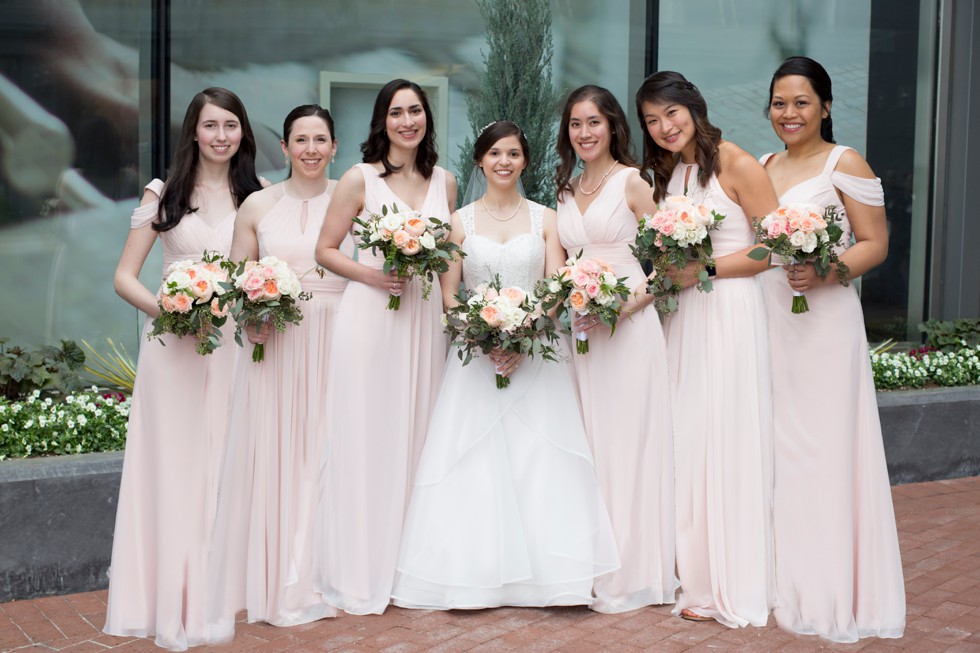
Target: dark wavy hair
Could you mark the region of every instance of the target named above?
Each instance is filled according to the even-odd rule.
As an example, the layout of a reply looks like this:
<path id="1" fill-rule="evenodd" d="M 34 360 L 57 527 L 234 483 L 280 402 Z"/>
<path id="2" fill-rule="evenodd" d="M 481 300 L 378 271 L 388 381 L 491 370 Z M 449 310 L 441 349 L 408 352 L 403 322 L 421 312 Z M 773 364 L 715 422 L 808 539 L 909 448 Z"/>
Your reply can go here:
<path id="1" fill-rule="evenodd" d="M 712 176 L 720 171 L 719 148 L 723 132 L 709 121 L 706 102 L 697 87 L 679 73 L 671 71 L 661 71 L 646 78 L 638 90 L 635 97 L 637 114 L 644 136 L 644 149 L 641 175 L 653 184 L 655 202 L 665 198 L 668 183 L 680 156 L 658 146 L 647 129 L 642 106 L 644 102 L 663 105 L 682 105 L 688 109 L 695 127 L 695 160 L 699 167 L 698 182 L 703 187 Z M 647 172 L 652 170 L 652 180 Z"/>
<path id="2" fill-rule="evenodd" d="M 831 78 L 823 66 L 811 58 L 800 56 L 786 58 L 773 75 L 769 88 L 769 99 L 764 110 L 764 115 L 769 119 L 774 87 L 777 80 L 786 76 L 797 75 L 805 77 L 810 83 L 820 102 L 821 106 L 827 110 L 828 114 L 827 118 L 822 118 L 820 128 L 821 138 L 830 143 L 836 143 L 833 136 L 832 119 L 830 108 L 833 99 Z"/>
<path id="3" fill-rule="evenodd" d="M 304 104 L 296 107 L 287 114 L 283 124 L 283 132 L 282 140 L 288 144 L 293 124 L 300 118 L 314 116 L 324 121 L 327 126 L 332 142 L 336 142 L 336 134 L 334 128 L 334 121 L 329 111 L 316 104 Z M 292 168 L 290 167 L 287 172 L 287 178 L 291 177 Z"/>
<path id="4" fill-rule="evenodd" d="M 515 122 L 504 120 L 492 122 L 480 132 L 473 146 L 473 160 L 477 165 L 497 141 L 509 136 L 516 136 L 518 140 L 526 162 L 530 163 L 530 151 L 528 142 L 525 135 Z"/>
<path id="5" fill-rule="evenodd" d="M 390 143 L 386 130 L 386 120 L 389 108 L 395 94 L 400 90 L 409 89 L 415 92 L 419 99 L 426 116 L 426 132 L 416 152 L 416 167 L 425 179 L 430 178 L 438 158 L 435 140 L 436 136 L 433 116 L 426 93 L 418 84 L 404 79 L 394 79 L 379 90 L 376 98 L 371 120 L 369 137 L 360 145 L 363 163 L 382 163 L 384 171 L 380 176 L 385 177 L 401 169 L 393 165 L 387 158 Z"/>
<path id="6" fill-rule="evenodd" d="M 568 135 L 568 127 L 573 106 L 584 101 L 592 101 L 610 125 L 610 154 L 618 161 L 628 166 L 639 167 L 632 146 L 628 121 L 620 104 L 609 90 L 595 85 L 586 85 L 572 91 L 566 99 L 563 107 L 556 148 L 559 160 L 555 175 L 556 196 L 560 199 L 564 192 L 573 190 L 570 183 L 577 162 L 577 158 Z"/>
<path id="7" fill-rule="evenodd" d="M 253 192 L 262 189 L 255 170 L 256 142 L 243 103 L 232 91 L 218 87 L 210 87 L 196 94 L 188 106 L 181 129 L 178 145 L 164 191 L 159 204 L 158 215 L 152 226 L 157 232 L 165 232 L 177 226 L 184 215 L 196 211 L 197 207 L 190 206 L 197 179 L 199 152 L 196 136 L 197 124 L 203 107 L 209 103 L 232 113 L 238 118 L 242 132 L 242 138 L 237 151 L 231 159 L 229 170 L 229 184 L 236 208 Z"/>

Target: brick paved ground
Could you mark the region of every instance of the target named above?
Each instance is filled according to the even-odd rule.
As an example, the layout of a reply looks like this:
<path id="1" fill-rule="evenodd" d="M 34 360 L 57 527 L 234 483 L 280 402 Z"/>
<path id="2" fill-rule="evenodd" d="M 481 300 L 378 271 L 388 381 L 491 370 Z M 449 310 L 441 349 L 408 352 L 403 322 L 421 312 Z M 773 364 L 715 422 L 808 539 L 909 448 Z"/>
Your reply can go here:
<path id="1" fill-rule="evenodd" d="M 899 640 L 866 640 L 854 645 L 834 645 L 814 637 L 793 636 L 774 627 L 730 630 L 715 624 L 695 624 L 670 616 L 668 608 L 650 608 L 622 615 L 600 615 L 581 608 L 541 609 L 510 608 L 468 612 L 415 611 L 391 608 L 382 617 L 344 617 L 281 630 L 264 624 L 240 625 L 234 642 L 218 651 L 342 651 L 359 652 L 556 651 L 575 653 L 599 651 L 805 651 L 822 650 L 980 652 L 980 477 L 901 486 L 893 488 L 906 577 L 908 620 L 905 637 Z M 47 651 L 96 652 L 111 649 L 125 652 L 160 651 L 147 641 L 105 636 L 100 631 L 105 615 L 106 591 L 0 604 L 0 651 Z"/>

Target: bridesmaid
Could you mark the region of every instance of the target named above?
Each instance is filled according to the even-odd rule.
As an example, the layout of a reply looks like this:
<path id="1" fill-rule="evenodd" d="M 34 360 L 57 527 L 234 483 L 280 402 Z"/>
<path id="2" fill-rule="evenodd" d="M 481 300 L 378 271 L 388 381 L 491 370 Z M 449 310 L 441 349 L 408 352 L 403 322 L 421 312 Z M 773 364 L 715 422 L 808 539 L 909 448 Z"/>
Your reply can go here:
<path id="1" fill-rule="evenodd" d="M 441 327 L 441 288 L 434 279 L 430 300 L 423 300 L 419 279 L 405 280 L 382 272 L 383 256 L 361 249 L 357 262 L 339 250 L 353 228 L 352 218 L 380 212 L 383 205 L 419 211 L 422 216 L 448 221 L 456 200 L 456 178 L 437 165 L 433 116 L 425 92 L 415 83 L 397 78 L 380 89 L 374 106 L 369 136 L 361 146 L 364 161 L 346 172 L 337 185 L 317 243 L 316 259 L 330 271 L 349 279 L 336 318 L 325 402 L 326 434 L 319 512 L 317 585 L 328 603 L 351 614 L 383 613 L 390 600 L 404 516 L 415 471 L 442 376 L 447 346 Z M 396 311 L 386 309 L 389 293 L 401 294 L 401 308 Z"/>
<path id="2" fill-rule="evenodd" d="M 768 316 L 772 366 L 774 411 L 776 580 L 780 603 L 774 612 L 778 624 L 787 630 L 820 636 L 838 642 L 855 642 L 860 637 L 902 637 L 905 621 L 905 601 L 902 566 L 861 305 L 854 288 L 839 285 L 835 270 L 822 280 L 809 264 L 775 269 L 761 276 Z M 767 111 L 777 136 L 787 145 L 784 152 L 762 158 L 782 203 L 804 202 L 842 207 L 846 243 L 855 242 L 839 255 L 855 279 L 881 263 L 887 255 L 888 242 L 882 186 L 864 159 L 852 149 L 834 144 L 831 116 L 831 79 L 823 67 L 807 57 L 789 57 L 777 70 L 772 80 Z M 811 311 L 796 316 L 790 312 L 792 290 L 805 291 Z M 802 392 L 799 370 L 806 370 L 806 378 L 820 385 L 816 392 Z"/>
<path id="3" fill-rule="evenodd" d="M 194 338 L 163 337 L 166 347 L 154 342 L 144 343 L 140 350 L 115 527 L 105 633 L 122 636 L 155 636 L 156 645 L 179 651 L 205 641 L 205 569 L 232 391 L 232 372 L 238 348 L 230 344 L 230 329 L 224 329 L 225 343 L 208 357 L 196 354 Z M 115 292 L 150 318 L 160 315 L 156 295 L 140 283 L 138 275 L 158 235 L 163 245 L 164 270 L 176 260 L 199 259 L 205 249 L 229 254 L 236 211 L 246 197 L 261 187 L 254 170 L 255 142 L 244 107 L 237 96 L 224 88 L 208 88 L 194 96 L 186 112 L 171 174 L 166 184 L 157 179 L 148 184 L 140 206 L 134 212 L 130 231 L 115 274 Z"/>
<path id="4" fill-rule="evenodd" d="M 694 263 L 670 275 L 684 287 L 678 298 L 679 309 L 667 321 L 666 334 L 669 365 L 673 387 L 677 501 L 677 567 L 682 589 L 674 613 L 694 622 L 714 619 L 728 627 L 765 626 L 773 599 L 773 556 L 771 538 L 772 468 L 771 395 L 763 297 L 755 276 L 767 266 L 746 256 L 756 239 L 749 219 L 775 210 L 778 201 L 761 165 L 752 156 L 721 137 L 721 130 L 709 123 L 706 103 L 697 88 L 677 72 L 660 72 L 647 78 L 636 94 L 637 113 L 644 128 L 644 169 L 653 171 L 655 201 L 682 193 L 727 217 L 711 235 L 715 262 L 706 270 L 714 280 L 714 290 L 705 294 L 693 287 L 700 271 Z"/>
<path id="5" fill-rule="evenodd" d="M 562 246 L 572 255 L 580 253 L 606 261 L 633 290 L 633 296 L 625 307 L 614 336 L 592 317 L 576 318 L 572 328 L 590 335 L 590 353 L 573 356 L 587 434 L 593 450 L 597 477 L 610 515 L 622 565 L 620 570 L 595 579 L 593 610 L 609 613 L 624 612 L 655 604 L 673 603 L 677 584 L 674 572 L 674 489 L 670 399 L 665 348 L 659 317 L 645 288 L 647 280 L 631 249 L 642 214 L 656 211 L 649 184 L 641 178 L 630 144 L 629 126 L 621 106 L 607 89 L 585 85 L 571 93 L 564 104 L 557 149 L 561 161 L 555 173 L 558 198 L 558 229 Z M 579 176 L 571 177 L 578 160 L 585 167 Z"/>
<path id="6" fill-rule="evenodd" d="M 290 171 L 285 181 L 252 194 L 239 210 L 231 249 L 233 261 L 273 256 L 287 262 L 313 298 L 300 304 L 304 319 L 282 333 L 270 332 L 270 325 L 246 328 L 250 343 L 265 343 L 266 355 L 262 363 L 243 362 L 239 366 L 209 569 L 210 641 L 231 641 L 237 611 L 246 607 L 248 622 L 263 621 L 279 626 L 297 625 L 336 614 L 313 588 L 313 516 L 317 507 L 321 427 L 326 418 L 324 403 L 331 325 L 347 280 L 329 272 L 318 276 L 313 251 L 330 198 L 326 168 L 337 150 L 333 119 L 328 111 L 314 104 L 294 108 L 284 120 L 282 146 Z"/>

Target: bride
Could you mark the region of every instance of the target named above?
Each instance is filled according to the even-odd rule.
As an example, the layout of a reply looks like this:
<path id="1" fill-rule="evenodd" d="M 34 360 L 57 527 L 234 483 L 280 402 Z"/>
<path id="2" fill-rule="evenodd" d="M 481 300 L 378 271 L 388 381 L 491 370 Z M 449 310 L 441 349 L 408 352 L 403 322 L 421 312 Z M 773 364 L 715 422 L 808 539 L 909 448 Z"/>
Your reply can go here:
<path id="1" fill-rule="evenodd" d="M 600 495 L 570 367 L 566 361 L 555 363 L 496 351 L 488 358 L 475 358 L 465 368 L 455 355 L 450 356 L 417 473 L 403 535 L 392 601 L 399 606 L 432 609 L 470 609 L 503 606 L 591 605 L 593 579 L 620 567 L 611 525 Z M 474 161 L 487 180 L 487 194 L 452 215 L 452 238 L 467 254 L 463 262 L 454 262 L 441 279 L 444 303 L 451 307 L 461 279 L 470 288 L 500 275 L 501 284 L 531 290 L 537 281 L 563 264 L 566 256 L 558 237 L 555 211 L 522 198 L 517 183 L 529 157 L 527 140 L 517 124 L 500 120 L 483 128 L 474 145 Z M 507 389 L 497 390 L 494 379 L 497 372 L 512 379 Z"/>

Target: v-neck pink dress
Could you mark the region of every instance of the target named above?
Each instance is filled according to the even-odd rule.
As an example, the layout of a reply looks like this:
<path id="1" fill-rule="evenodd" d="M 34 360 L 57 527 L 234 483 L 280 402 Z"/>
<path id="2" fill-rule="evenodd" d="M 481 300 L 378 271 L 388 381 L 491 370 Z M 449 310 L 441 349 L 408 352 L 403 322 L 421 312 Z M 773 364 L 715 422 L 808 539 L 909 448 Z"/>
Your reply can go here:
<path id="1" fill-rule="evenodd" d="M 677 493 L 677 563 L 681 587 L 674 613 L 687 609 L 730 627 L 765 626 L 774 598 L 772 535 L 772 468 L 771 389 L 764 303 L 756 277 L 715 279 L 712 292 L 705 293 L 692 286 L 680 291 L 677 310 L 666 323 L 667 351 L 674 397 L 674 433 Z M 756 238 L 742 208 L 727 195 L 714 174 L 701 186 L 697 181 L 698 165 L 678 163 L 667 188 L 667 195 L 686 195 L 727 217 L 711 234 L 714 256 L 721 257 L 751 246 Z"/>
<path id="2" fill-rule="evenodd" d="M 677 584 L 674 569 L 674 467 L 671 419 L 671 399 L 664 338 L 657 311 L 651 306 L 619 322 L 612 337 L 606 327 L 590 330 L 588 355 L 572 354 L 581 399 L 586 432 L 592 447 L 598 480 L 611 520 L 621 560 L 621 569 L 595 579 L 593 610 L 601 612 L 624 612 L 646 606 L 673 602 Z M 638 171 L 628 167 L 610 176 L 583 215 L 571 194 L 565 194 L 558 203 L 558 227 L 560 239 L 568 254 L 599 258 L 613 267 L 618 277 L 627 277 L 627 285 L 634 289 L 646 284 L 646 276 L 630 249 L 639 227 L 635 216 L 626 203 L 626 183 Z"/>
<path id="3" fill-rule="evenodd" d="M 440 321 L 443 308 L 438 277 L 434 278 L 429 299 L 423 299 L 420 279 L 414 279 L 405 285 L 399 311 L 387 310 L 388 293 L 368 285 L 351 281 L 343 294 L 334 325 L 325 401 L 326 445 L 323 453 L 317 551 L 319 557 L 316 584 L 329 604 L 352 614 L 382 613 L 389 603 L 394 580 L 403 523 L 416 470 L 445 365 L 447 345 Z M 365 213 L 380 213 L 383 205 L 397 204 L 400 209 L 418 208 L 422 216 L 448 221 L 450 216 L 446 188 L 446 172 L 438 166 L 434 169 L 422 207 L 412 207 L 397 197 L 372 165 L 357 164 L 365 182 Z M 380 271 L 385 258 L 368 250 L 358 250 L 359 262 Z"/>
<path id="4" fill-rule="evenodd" d="M 143 340 L 140 346 L 115 527 L 105 632 L 113 635 L 155 637 L 156 645 L 178 651 L 205 642 L 206 622 L 205 567 L 215 509 L 220 467 L 224 452 L 233 385 L 233 370 L 239 350 L 233 339 L 234 323 L 230 319 L 222 330 L 223 344 L 206 357 L 195 352 L 195 339 L 164 335 L 163 342 Z M 163 271 L 178 260 L 199 260 L 206 249 L 229 254 L 236 211 L 211 227 L 197 213 L 186 214 L 175 228 L 158 234 L 163 248 Z M 157 218 L 157 201 L 135 209 L 131 228 L 145 227 Z M 160 196 L 164 183 L 156 179 L 146 186 Z M 152 330 L 148 319 L 143 334 Z"/>
<path id="5" fill-rule="evenodd" d="M 314 520 L 319 494 L 318 482 L 323 433 L 327 374 L 332 326 L 347 280 L 327 271 L 320 277 L 313 254 L 330 198 L 328 192 L 305 200 L 288 196 L 281 189 L 282 197 L 256 225 L 259 257 L 274 256 L 287 262 L 312 298 L 298 303 L 304 317 L 298 325 L 288 325 L 284 333 L 273 332 L 266 343 L 264 361 L 255 364 L 249 355 L 252 346 L 243 335 L 246 349 L 238 368 L 226 456 L 221 479 L 216 524 L 209 565 L 209 638 L 211 642 L 231 641 L 237 612 L 245 607 L 248 622 L 263 621 L 280 626 L 301 624 L 337 614 L 313 588 Z M 349 253 L 353 243 L 345 242 L 341 249 Z"/>
<path id="6" fill-rule="evenodd" d="M 854 642 L 861 637 L 902 637 L 905 623 L 905 599 L 902 564 L 861 304 L 853 286 L 827 285 L 806 292 L 810 312 L 794 315 L 791 311 L 792 291 L 781 267 L 759 275 L 765 294 L 772 362 L 774 412 L 776 581 L 780 602 L 774 613 L 778 624 L 787 630 L 824 637 L 837 642 Z M 834 171 L 847 147 L 834 147 L 821 173 L 788 189 L 780 198 L 781 203 L 803 202 L 844 207 L 837 190 L 864 204 L 881 207 L 884 201 L 880 180 L 864 179 Z M 851 228 L 843 213 L 846 241 L 850 242 Z"/>

